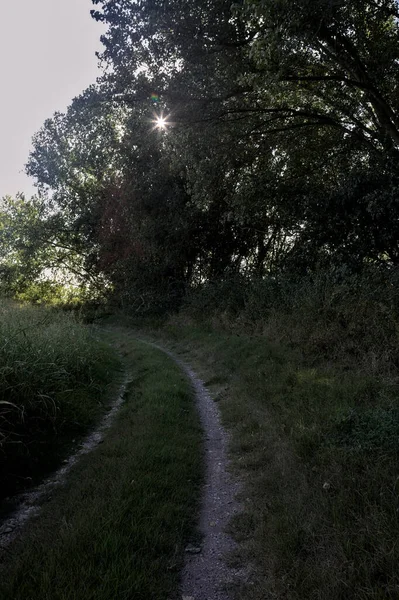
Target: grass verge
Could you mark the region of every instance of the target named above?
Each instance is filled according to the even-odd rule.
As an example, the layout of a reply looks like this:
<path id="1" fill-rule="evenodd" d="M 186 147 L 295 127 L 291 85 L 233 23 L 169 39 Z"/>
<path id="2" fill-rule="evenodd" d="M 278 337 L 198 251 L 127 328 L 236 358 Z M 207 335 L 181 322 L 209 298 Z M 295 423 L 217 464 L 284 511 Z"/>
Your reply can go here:
<path id="1" fill-rule="evenodd" d="M 11 554 L 3 557 L 0 569 L 0 597 L 4 600 L 108 600 L 115 597 L 119 600 L 164 600 L 175 596 L 185 544 L 193 532 L 193 522 L 197 511 L 201 476 L 201 432 L 189 384 L 177 366 L 163 353 L 136 341 L 123 331 L 115 329 L 105 335 L 107 342 L 117 345 L 132 376 L 125 403 L 102 444 L 91 454 L 83 458 L 70 474 L 67 486 L 58 490 L 43 508 L 39 519 L 31 522 L 21 542 L 13 545 Z"/>
<path id="2" fill-rule="evenodd" d="M 241 546 L 241 558 L 255 565 L 254 584 L 236 593 L 241 600 L 263 600 L 270 597 L 294 600 L 370 600 L 397 599 L 399 595 L 398 559 L 399 513 L 398 475 L 399 471 L 399 435 L 398 382 L 317 363 L 313 357 L 311 363 L 297 350 L 269 341 L 263 336 L 233 335 L 185 323 L 176 317 L 173 323 L 153 334 L 169 341 L 169 346 L 193 363 L 219 403 L 224 421 L 233 434 L 232 451 L 236 466 L 244 482 L 244 511 L 232 524 L 233 532 Z"/>
<path id="3" fill-rule="evenodd" d="M 120 365 L 115 353 L 105 344 L 100 342 L 89 327 L 82 326 L 72 315 L 53 310 L 19 305 L 5 301 L 0 310 L 0 500 L 22 490 L 55 468 L 70 451 L 74 440 L 81 438 L 106 411 L 110 397 L 109 388 L 115 378 Z"/>

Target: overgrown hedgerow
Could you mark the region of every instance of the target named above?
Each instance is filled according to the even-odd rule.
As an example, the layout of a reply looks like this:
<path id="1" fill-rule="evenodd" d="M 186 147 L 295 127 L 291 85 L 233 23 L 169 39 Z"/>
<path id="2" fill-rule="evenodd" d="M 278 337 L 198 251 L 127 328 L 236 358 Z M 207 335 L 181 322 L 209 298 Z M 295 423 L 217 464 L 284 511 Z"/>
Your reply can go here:
<path id="1" fill-rule="evenodd" d="M 192 292 L 187 298 L 183 312 L 186 316 L 204 324 L 208 323 L 227 332 L 258 334 L 297 347 L 310 359 L 338 362 L 344 366 L 381 375 L 394 374 L 399 368 L 399 347 L 398 343 L 399 323 L 399 270 L 392 268 L 379 268 L 370 266 L 359 273 L 346 272 L 345 268 L 324 270 L 304 276 L 284 274 L 251 281 L 238 275 L 220 282 L 210 282 Z"/>

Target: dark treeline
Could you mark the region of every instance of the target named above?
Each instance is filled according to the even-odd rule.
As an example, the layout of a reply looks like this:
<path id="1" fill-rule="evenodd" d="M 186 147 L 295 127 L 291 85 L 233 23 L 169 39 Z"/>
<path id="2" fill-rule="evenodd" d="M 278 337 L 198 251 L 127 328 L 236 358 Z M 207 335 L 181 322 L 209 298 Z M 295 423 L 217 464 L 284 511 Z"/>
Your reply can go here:
<path id="1" fill-rule="evenodd" d="M 54 114 L 36 135 L 26 171 L 36 178 L 39 194 L 33 201 L 4 199 L 2 210 L 2 278 L 11 287 L 25 285 L 45 267 L 64 267 L 92 287 L 113 289 L 114 298 L 133 311 L 175 309 L 188 289 L 196 285 L 238 276 L 253 280 L 280 273 L 306 275 L 326 266 L 355 273 L 373 264 L 389 270 L 399 262 L 399 181 L 398 158 L 399 136 L 399 10 L 395 0 L 237 0 L 199 0 L 194 3 L 181 0 L 93 0 L 92 16 L 107 26 L 100 58 L 104 73 L 98 82 L 73 101 L 65 114 Z"/>

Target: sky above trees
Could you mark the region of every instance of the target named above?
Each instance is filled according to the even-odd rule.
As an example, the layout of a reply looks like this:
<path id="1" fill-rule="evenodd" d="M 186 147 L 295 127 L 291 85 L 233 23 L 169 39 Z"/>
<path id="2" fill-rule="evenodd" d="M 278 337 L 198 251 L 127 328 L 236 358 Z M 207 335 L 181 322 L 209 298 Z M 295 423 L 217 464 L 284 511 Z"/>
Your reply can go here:
<path id="1" fill-rule="evenodd" d="M 98 74 L 95 52 L 101 49 L 100 37 L 103 28 L 90 17 L 91 0 L 20 0 L 4 3 L 0 28 L 0 69 L 2 88 L 0 103 L 0 198 L 6 194 L 15 195 L 19 190 L 29 195 L 33 190 L 31 181 L 23 172 L 30 148 L 32 135 L 40 128 L 46 118 L 50 118 L 55 111 L 64 111 L 72 99 L 94 81 Z"/>

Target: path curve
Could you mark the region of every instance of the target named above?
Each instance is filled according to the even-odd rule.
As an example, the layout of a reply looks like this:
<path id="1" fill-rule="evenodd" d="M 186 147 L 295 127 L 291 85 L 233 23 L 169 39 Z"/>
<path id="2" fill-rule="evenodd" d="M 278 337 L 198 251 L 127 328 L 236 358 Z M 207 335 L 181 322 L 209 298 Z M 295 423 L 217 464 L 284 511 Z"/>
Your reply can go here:
<path id="1" fill-rule="evenodd" d="M 199 548 L 187 548 L 185 565 L 182 573 L 181 592 L 182 600 L 230 600 L 228 589 L 231 585 L 239 585 L 247 576 L 246 570 L 229 567 L 225 558 L 236 549 L 237 545 L 226 530 L 232 517 L 243 510 L 236 496 L 241 490 L 241 483 L 232 475 L 228 455 L 229 435 L 222 425 L 219 409 L 203 382 L 189 365 L 181 360 L 168 350 L 154 343 L 142 340 L 165 353 L 176 362 L 192 383 L 195 393 L 196 401 L 204 433 L 204 443 L 206 476 L 201 503 L 200 522 L 200 531 L 202 535 L 201 551 L 197 553 Z"/>
<path id="2" fill-rule="evenodd" d="M 240 584 L 247 576 L 246 569 L 236 569 L 229 566 L 226 561 L 227 556 L 237 548 L 236 543 L 226 531 L 231 518 L 242 510 L 236 496 L 241 490 L 241 484 L 232 474 L 228 457 L 228 448 L 230 437 L 222 425 L 218 407 L 203 383 L 191 367 L 165 348 L 142 338 L 137 337 L 138 341 L 144 342 L 165 353 L 181 368 L 192 384 L 204 434 L 205 470 L 205 483 L 202 494 L 199 526 L 202 537 L 201 547 L 188 546 L 186 550 L 186 559 L 182 574 L 180 593 L 182 600 L 230 600 L 228 589 L 231 585 Z M 0 551 L 6 549 L 19 534 L 29 519 L 39 513 L 43 501 L 51 490 L 65 482 L 66 476 L 82 455 L 89 453 L 100 443 L 106 430 L 110 427 L 124 399 L 129 379 L 127 375 L 117 399 L 97 430 L 93 432 L 85 439 L 76 453 L 72 455 L 56 473 L 36 488 L 17 497 L 15 512 L 0 525 Z"/>

